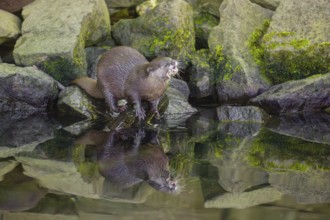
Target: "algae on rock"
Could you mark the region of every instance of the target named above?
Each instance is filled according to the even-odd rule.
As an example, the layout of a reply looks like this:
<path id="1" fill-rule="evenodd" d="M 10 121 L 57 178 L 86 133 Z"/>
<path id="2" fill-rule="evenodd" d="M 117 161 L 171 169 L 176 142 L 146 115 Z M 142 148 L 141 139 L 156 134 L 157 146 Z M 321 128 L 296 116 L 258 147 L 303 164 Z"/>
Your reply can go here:
<path id="1" fill-rule="evenodd" d="M 86 60 L 84 51 L 84 47 L 96 43 L 110 34 L 110 22 L 109 13 L 103 0 L 82 1 L 74 0 L 70 1 L 62 0 L 53 1 L 43 0 L 39 0 L 25 7 L 22 13 L 24 18 L 22 26 L 22 35 L 16 43 L 14 51 L 14 59 L 17 64 L 25 66 L 37 65 L 62 83 L 66 84 L 73 79 L 86 74 Z"/>
<path id="2" fill-rule="evenodd" d="M 114 39 L 118 44 L 123 45 L 130 46 L 138 50 L 148 58 L 153 58 L 157 56 L 169 56 L 175 58 L 187 58 L 191 52 L 195 50 L 195 35 L 193 21 L 193 12 L 191 6 L 183 0 L 176 1 L 172 0 L 170 1 L 164 1 L 160 3 L 152 10 L 148 13 L 141 16 L 135 19 L 129 19 L 121 20 L 113 26 L 113 35 Z"/>

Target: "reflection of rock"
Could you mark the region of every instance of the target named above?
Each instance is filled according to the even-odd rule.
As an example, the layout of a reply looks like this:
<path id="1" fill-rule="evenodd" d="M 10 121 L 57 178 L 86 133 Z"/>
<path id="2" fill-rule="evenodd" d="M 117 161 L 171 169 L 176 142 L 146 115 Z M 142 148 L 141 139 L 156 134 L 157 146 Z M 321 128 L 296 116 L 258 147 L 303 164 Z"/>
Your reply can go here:
<path id="1" fill-rule="evenodd" d="M 248 136 L 251 137 L 257 134 L 261 128 L 262 126 L 262 124 L 258 123 L 252 123 L 246 122 L 248 123 L 234 122 L 226 122 L 222 123 L 219 123 L 218 128 L 219 131 L 223 134 L 229 136 L 231 136 L 233 141 L 238 140 L 238 144 L 240 141 L 239 139 L 241 139 Z"/>
<path id="2" fill-rule="evenodd" d="M 16 161 L 10 160 L 11 161 L 6 161 L 0 162 L 0 181 L 4 180 L 3 179 L 3 176 L 14 169 L 18 164 Z"/>
<path id="3" fill-rule="evenodd" d="M 205 202 L 205 207 L 208 208 L 240 208 L 240 209 L 268 203 L 276 201 L 281 199 L 282 195 L 283 194 L 274 188 L 270 187 L 266 187 L 264 188 L 263 188 L 247 192 L 243 192 L 238 194 L 234 194 L 228 193 L 224 194 L 209 200 Z"/>
<path id="4" fill-rule="evenodd" d="M 278 170 L 287 171 L 289 170 L 305 172 L 311 170 L 317 171 L 322 170 L 330 170 L 330 162 L 329 157 L 330 153 L 330 149 L 329 145 L 310 142 L 296 138 L 272 132 L 266 129 L 262 129 L 259 134 L 252 141 L 252 147 L 249 149 L 248 158 L 249 163 L 262 168 L 270 170 Z"/>
<path id="5" fill-rule="evenodd" d="M 21 174 L 20 167 L 17 167 L 15 171 L 7 174 L 2 182 L 0 182 L 0 210 L 15 211 L 21 211 L 28 210 L 32 208 L 44 197 L 47 192 L 47 190 L 40 187 L 37 181 L 29 177 L 25 176 Z"/>
<path id="6" fill-rule="evenodd" d="M 229 121 L 250 122 L 256 122 L 261 123 L 263 122 L 269 117 L 266 112 L 259 108 L 254 106 L 222 106 L 217 108 L 218 117 L 220 121 Z"/>
<path id="7" fill-rule="evenodd" d="M 323 203 L 330 203 L 330 172 L 325 172 L 316 174 L 314 173 L 282 172 L 280 173 L 270 172 L 270 183 L 273 187 L 277 189 L 283 193 L 288 194 L 294 197 L 298 203 L 308 204 Z"/>
<path id="8" fill-rule="evenodd" d="M 320 114 L 293 115 L 280 117 L 271 119 L 267 124 L 267 128 L 274 132 L 289 136 L 296 137 L 306 140 L 314 142 L 322 143 L 330 145 L 330 114 L 324 114 L 318 113 Z"/>
<path id="9" fill-rule="evenodd" d="M 41 115 L 33 115 L 26 118 L 20 119 L 10 118 L 12 119 L 4 118 L 0 126 L 0 157 L 5 157 L 12 156 L 21 151 L 30 151 L 34 149 L 37 145 L 49 139 L 54 138 L 54 125 L 44 117 Z"/>

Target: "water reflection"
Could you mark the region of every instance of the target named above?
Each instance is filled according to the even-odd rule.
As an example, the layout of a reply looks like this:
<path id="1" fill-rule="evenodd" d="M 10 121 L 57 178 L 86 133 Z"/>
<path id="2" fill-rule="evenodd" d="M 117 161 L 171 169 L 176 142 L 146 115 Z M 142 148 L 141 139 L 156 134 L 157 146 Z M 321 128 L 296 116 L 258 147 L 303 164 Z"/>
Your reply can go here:
<path id="1" fill-rule="evenodd" d="M 157 190 L 164 192 L 176 192 L 178 189 L 178 182 L 171 174 L 169 168 L 169 158 L 165 153 L 158 139 L 157 131 L 153 131 L 141 129 L 120 129 L 122 130 L 108 132 L 100 131 L 91 131 L 87 133 L 76 142 L 79 143 L 93 143 L 97 149 L 97 162 L 100 174 L 105 177 L 108 183 L 114 187 L 121 190 L 133 187 L 144 181 Z"/>
<path id="2" fill-rule="evenodd" d="M 314 118 L 308 117 L 281 118 L 271 119 L 267 124 L 246 122 L 219 122 L 216 118 L 216 111 L 208 109 L 192 116 L 179 126 L 159 124 L 157 130 L 142 127 L 109 131 L 106 124 L 102 123 L 82 134 L 83 129 L 72 128 L 76 133 L 60 127 L 53 121 L 41 116 L 13 118 L 4 118 L 4 123 L 0 124 L 0 217 L 11 219 L 25 218 L 27 211 L 32 219 L 54 219 L 59 213 L 62 219 L 75 219 L 79 216 L 88 219 L 100 218 L 127 219 L 179 219 L 219 219 L 223 220 L 238 219 L 264 219 L 266 215 L 270 219 L 330 219 L 330 146 L 328 142 L 328 115 L 320 115 Z M 184 177 L 184 189 L 180 190 L 182 185 L 177 176 Z M 305 128 L 307 134 L 303 135 L 301 128 Z"/>

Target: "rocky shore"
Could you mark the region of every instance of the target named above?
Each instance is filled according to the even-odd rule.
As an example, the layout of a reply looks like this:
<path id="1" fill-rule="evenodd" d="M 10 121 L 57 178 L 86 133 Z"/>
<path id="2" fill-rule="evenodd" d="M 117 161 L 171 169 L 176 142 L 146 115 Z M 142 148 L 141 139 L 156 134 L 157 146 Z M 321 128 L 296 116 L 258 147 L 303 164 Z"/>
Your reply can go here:
<path id="1" fill-rule="evenodd" d="M 259 107 L 268 113 L 277 115 L 302 113 L 329 112 L 330 102 L 330 19 L 329 15 L 330 5 L 327 0 L 302 1 L 298 0 L 245 0 L 237 1 L 187 0 L 149 1 L 135 0 L 123 1 L 101 0 L 36 0 L 32 1 L 16 0 L 8 4 L 0 3 L 0 111 L 22 112 L 55 111 L 67 115 L 73 115 L 89 119 L 103 118 L 106 108 L 102 102 L 98 102 L 70 83 L 74 79 L 81 76 L 95 77 L 95 66 L 100 55 L 114 46 L 121 45 L 133 47 L 139 51 L 149 60 L 159 56 L 169 56 L 182 62 L 180 79 L 174 79 L 161 102 L 162 112 L 169 117 L 181 114 L 190 114 L 198 111 L 190 104 L 211 103 L 220 106 L 227 105 L 244 106 L 251 105 Z M 249 112 L 241 113 L 248 116 L 252 108 L 247 108 Z"/>

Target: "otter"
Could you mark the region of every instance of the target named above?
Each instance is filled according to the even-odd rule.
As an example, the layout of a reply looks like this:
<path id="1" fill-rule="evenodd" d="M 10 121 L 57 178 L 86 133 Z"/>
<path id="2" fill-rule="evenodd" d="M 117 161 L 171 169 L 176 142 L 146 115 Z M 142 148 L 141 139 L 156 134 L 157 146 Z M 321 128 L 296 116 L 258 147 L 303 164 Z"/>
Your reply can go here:
<path id="1" fill-rule="evenodd" d="M 158 191 L 173 193 L 178 192 L 178 180 L 171 175 L 169 164 L 169 159 L 159 142 L 156 131 L 146 131 L 142 129 L 137 129 L 132 128 L 128 129 L 122 129 L 118 131 L 112 131 L 108 132 L 102 131 L 90 131 L 78 139 L 75 143 L 96 144 L 96 158 L 100 174 L 105 177 L 110 185 L 120 189 L 128 189 L 133 187 L 140 183 L 145 182 Z"/>
<path id="2" fill-rule="evenodd" d="M 97 98 L 104 98 L 111 111 L 119 113 L 126 110 L 126 104 L 118 108 L 117 103 L 120 99 L 127 99 L 135 105 L 136 116 L 139 120 L 143 120 L 146 116 L 145 111 L 141 105 L 141 100 L 145 100 L 148 101 L 151 107 L 151 111 L 159 118 L 158 105 L 161 97 L 165 91 L 169 81 L 172 76 L 178 74 L 178 62 L 172 58 L 166 57 L 159 57 L 149 62 L 141 53 L 134 49 L 126 46 L 117 46 L 104 53 L 101 57 L 96 68 L 96 74 L 97 80 L 86 77 L 82 77 L 74 80 L 72 83 L 77 85 L 86 91 L 90 96 Z"/>

